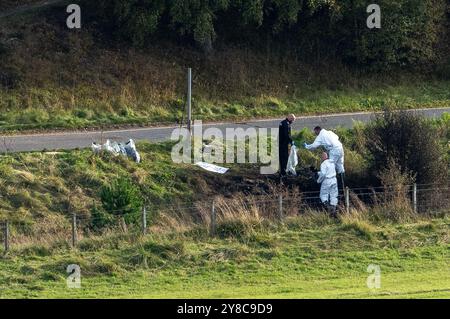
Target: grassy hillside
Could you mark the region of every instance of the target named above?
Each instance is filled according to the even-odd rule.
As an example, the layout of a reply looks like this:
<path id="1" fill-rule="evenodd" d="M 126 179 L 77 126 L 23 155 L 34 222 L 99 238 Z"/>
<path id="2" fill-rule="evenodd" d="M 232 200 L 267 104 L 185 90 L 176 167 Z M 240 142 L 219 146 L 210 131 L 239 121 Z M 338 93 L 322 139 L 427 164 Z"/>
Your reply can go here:
<path id="1" fill-rule="evenodd" d="M 36 218 L 65 215 L 71 210 L 77 211 L 79 216 L 89 218 L 93 208 L 100 205 L 100 189 L 105 185 L 110 185 L 119 177 L 127 177 L 136 185 L 150 208 L 157 210 L 162 207 L 192 205 L 199 202 L 209 202 L 213 196 L 230 196 L 243 194 L 255 196 L 268 194 L 272 196 L 279 192 L 277 175 L 260 175 L 260 164 L 223 164 L 231 170 L 223 176 L 207 172 L 191 164 L 175 164 L 171 158 L 172 142 L 150 143 L 143 142 L 136 145 L 142 157 L 142 163 L 137 164 L 122 156 L 115 157 L 105 153 L 97 156 L 89 149 L 54 152 L 37 152 L 0 155 L 0 216 L 8 215 L 15 220 L 30 220 Z M 352 188 L 379 186 L 370 171 L 370 157 L 365 146 L 364 126 L 356 126 L 354 130 L 337 129 L 346 150 L 346 185 Z M 319 187 L 306 171 L 310 165 L 319 166 L 320 151 L 311 152 L 300 148 L 298 169 L 301 176 L 286 181 L 287 185 L 296 192 L 318 191 Z M 444 115 L 441 119 L 433 122 L 441 142 L 444 161 L 450 155 L 449 134 L 450 121 L 448 115 Z M 313 140 L 313 134 L 307 129 L 294 133 L 296 146 Z M 439 172 L 443 177 L 446 172 Z"/>
<path id="2" fill-rule="evenodd" d="M 355 70 L 334 61 L 323 61 L 313 64 L 302 61 L 287 53 L 275 50 L 265 52 L 234 46 L 219 46 L 210 57 L 187 45 L 164 40 L 157 41 L 146 49 L 136 50 L 123 43 L 112 42 L 100 36 L 96 29 L 86 27 L 79 30 L 68 30 L 65 26 L 65 9 L 58 7 L 8 18 L 0 26 L 0 130 L 19 130 L 49 128 L 78 128 L 82 127 L 133 124 L 156 124 L 181 121 L 185 115 L 186 67 L 193 67 L 193 109 L 195 118 L 209 120 L 238 119 L 281 116 L 290 111 L 300 115 L 347 111 L 372 110 L 388 105 L 404 108 L 450 106 L 450 82 L 422 71 L 397 70 L 387 73 L 368 70 Z"/>
<path id="3" fill-rule="evenodd" d="M 339 224 L 323 215 L 292 217 L 283 224 L 256 228 L 232 235 L 223 232 L 218 238 L 211 239 L 202 231 L 161 235 L 153 234 L 143 237 L 119 234 L 83 240 L 77 250 L 70 251 L 65 245 L 35 246 L 13 251 L 0 261 L 0 297 L 55 298 L 277 298 L 450 298 L 449 253 L 449 239 L 450 219 L 446 218 L 418 221 L 414 223 L 398 224 L 383 223 L 373 225 L 348 217 Z M 78 264 L 81 268 L 82 289 L 67 289 L 65 268 L 70 264 Z M 366 285 L 368 264 L 380 265 L 381 271 L 381 289 L 370 290 Z M 218 227 L 219 232 L 229 228 L 226 223 Z"/>
<path id="4" fill-rule="evenodd" d="M 252 165 L 224 165 L 233 168 L 225 177 L 209 173 L 193 165 L 173 163 L 170 154 L 173 143 L 152 144 L 148 143 L 139 143 L 138 149 L 142 157 L 142 163 L 137 164 L 122 156 L 115 157 L 106 153 L 100 156 L 94 155 L 90 149 L 61 152 L 24 153 L 24 154 L 0 155 L 0 213 L 7 214 L 18 220 L 64 213 L 68 211 L 69 206 L 78 211 L 80 216 L 90 216 L 91 209 L 99 200 L 99 190 L 102 186 L 110 184 L 119 176 L 129 177 L 142 193 L 152 207 L 182 204 L 203 200 L 214 194 L 228 195 L 245 188 L 250 192 L 258 193 L 257 181 L 276 181 L 274 176 L 267 177 L 259 176 L 259 167 Z M 249 185 L 244 182 L 245 178 L 250 178 Z M 257 186 L 253 188 L 246 188 L 253 184 Z"/>
<path id="5" fill-rule="evenodd" d="M 400 189 L 400 199 L 390 189 L 378 199 L 389 198 L 372 207 L 351 196 L 353 210 L 348 214 L 341 214 L 339 220 L 330 219 L 325 213 L 303 206 L 302 190 L 318 190 L 318 185 L 303 172 L 311 164 L 318 166 L 318 152 L 300 151 L 299 177 L 287 180 L 281 191 L 284 197 L 284 219 L 280 222 L 276 197 L 280 192 L 276 176 L 261 176 L 257 165 L 225 164 L 231 170 L 223 176 L 210 173 L 190 164 L 174 164 L 170 157 L 171 143 L 138 143 L 143 162 L 138 164 L 120 156 L 116 157 L 107 154 L 95 155 L 89 150 L 11 154 L 0 156 L 0 219 L 9 218 L 11 229 L 11 251 L 0 259 L 0 297 L 51 297 L 78 298 L 119 297 L 178 298 L 239 297 L 349 297 L 448 297 L 450 284 L 448 271 L 449 255 L 449 211 L 445 199 L 438 202 L 440 209 L 428 214 L 419 207 L 419 214 L 412 213 L 410 196 Z M 97 218 L 94 212 L 101 207 L 100 191 L 103 186 L 112 184 L 119 176 L 129 177 L 148 201 L 148 236 L 138 235 L 139 223 L 129 225 L 128 232 L 121 231 L 116 224 L 98 232 L 91 225 Z M 347 184 L 351 187 L 371 186 L 367 181 L 368 157 L 363 155 L 362 126 L 353 130 L 338 130 L 346 148 Z M 65 269 L 70 264 L 79 264 L 82 270 L 82 290 L 67 289 L 65 285 Z M 379 264 L 382 272 L 382 288 L 373 292 L 365 286 L 368 264 Z M 75 250 L 70 247 L 70 216 L 75 211 L 79 222 L 79 242 Z M 448 115 L 435 122 L 444 145 L 448 147 Z M 215 198 L 217 217 L 216 237 L 212 238 L 209 233 L 211 201 Z M 312 140 L 311 132 L 304 130 L 295 134 L 296 145 Z M 431 198 L 418 197 L 423 205 L 433 204 Z M 255 196 L 265 194 L 261 204 Z M 445 185 L 441 185 L 443 192 L 433 192 L 445 196 Z M 397 182 L 400 176 L 388 171 Z"/>

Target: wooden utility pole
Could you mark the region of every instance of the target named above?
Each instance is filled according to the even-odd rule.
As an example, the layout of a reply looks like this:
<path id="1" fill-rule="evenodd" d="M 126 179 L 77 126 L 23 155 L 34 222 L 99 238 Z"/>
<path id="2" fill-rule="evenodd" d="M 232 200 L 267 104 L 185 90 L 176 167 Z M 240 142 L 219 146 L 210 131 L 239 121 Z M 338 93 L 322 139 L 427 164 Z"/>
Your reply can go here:
<path id="1" fill-rule="evenodd" d="M 189 131 L 191 131 L 192 117 L 192 69 L 190 68 L 188 68 L 187 81 L 187 127 Z"/>

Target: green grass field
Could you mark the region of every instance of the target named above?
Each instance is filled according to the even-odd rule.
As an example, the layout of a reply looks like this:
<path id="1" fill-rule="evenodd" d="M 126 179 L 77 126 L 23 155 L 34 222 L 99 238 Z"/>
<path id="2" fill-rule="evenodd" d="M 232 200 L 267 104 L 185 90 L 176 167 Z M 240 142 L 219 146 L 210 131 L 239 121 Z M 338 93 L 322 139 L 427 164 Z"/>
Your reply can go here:
<path id="1" fill-rule="evenodd" d="M 83 240 L 74 252 L 62 245 L 50 247 L 36 246 L 14 250 L 0 261 L 0 297 L 5 298 L 450 298 L 450 262 L 449 229 L 450 221 L 448 217 L 429 219 L 401 225 L 388 223 L 374 225 L 368 230 L 359 223 L 345 220 L 339 223 L 322 216 L 310 217 L 291 217 L 282 225 L 274 225 L 233 236 L 224 235 L 211 239 L 202 231 L 180 234 L 136 236 L 122 235 Z M 78 264 L 81 268 L 81 289 L 67 288 L 65 268 L 70 264 Z M 381 289 L 369 289 L 366 284 L 369 264 L 379 265 L 381 270 Z M 226 225 L 219 226 L 219 235 L 225 229 Z"/>

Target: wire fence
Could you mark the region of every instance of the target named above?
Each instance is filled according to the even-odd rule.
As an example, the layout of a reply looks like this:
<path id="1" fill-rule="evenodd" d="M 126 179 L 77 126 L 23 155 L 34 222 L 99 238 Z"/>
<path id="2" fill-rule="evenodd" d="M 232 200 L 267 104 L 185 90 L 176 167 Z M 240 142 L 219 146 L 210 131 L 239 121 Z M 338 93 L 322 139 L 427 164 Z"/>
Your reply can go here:
<path id="1" fill-rule="evenodd" d="M 320 191 L 284 191 L 284 192 L 262 195 L 244 195 L 231 198 L 217 197 L 209 201 L 181 203 L 167 205 L 143 205 L 139 213 L 127 214 L 122 210 L 110 210 L 106 213 L 101 214 L 77 212 L 74 208 L 61 212 L 61 216 L 50 221 L 46 221 L 46 227 L 35 229 L 29 222 L 11 219 L 0 219 L 0 241 L 3 245 L 3 251 L 7 252 L 13 246 L 31 242 L 57 243 L 67 246 L 76 247 L 80 240 L 98 234 L 98 230 L 113 225 L 109 230 L 115 232 L 120 231 L 127 232 L 131 231 L 145 235 L 149 230 L 149 226 L 157 224 L 161 227 L 167 227 L 180 228 L 198 225 L 206 226 L 211 236 L 215 236 L 218 224 L 223 221 L 239 218 L 262 218 L 273 221 L 281 221 L 288 216 L 295 216 L 310 212 L 324 210 L 320 198 Z M 342 213 L 349 212 L 353 209 L 360 210 L 369 210 L 374 208 L 399 209 L 399 205 L 413 213 L 426 214 L 450 211 L 450 185 L 426 184 L 412 184 L 414 185 L 361 188 L 347 188 L 339 191 L 338 200 L 338 210 Z"/>

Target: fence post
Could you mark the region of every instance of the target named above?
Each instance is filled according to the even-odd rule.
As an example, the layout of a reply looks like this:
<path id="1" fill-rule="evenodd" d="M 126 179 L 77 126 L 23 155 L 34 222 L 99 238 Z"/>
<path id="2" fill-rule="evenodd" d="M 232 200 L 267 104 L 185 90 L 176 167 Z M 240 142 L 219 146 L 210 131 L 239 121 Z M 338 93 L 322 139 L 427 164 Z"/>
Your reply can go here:
<path id="1" fill-rule="evenodd" d="M 76 247 L 78 238 L 77 237 L 77 219 L 76 214 L 74 211 L 72 214 L 72 247 L 74 248 Z"/>
<path id="2" fill-rule="evenodd" d="M 349 187 L 345 187 L 345 204 L 347 215 L 349 212 L 350 208 L 349 191 Z"/>
<path id="3" fill-rule="evenodd" d="M 283 218 L 283 198 L 282 194 L 279 194 L 278 202 L 279 210 L 278 209 L 279 215 L 279 219 L 282 220 Z"/>
<path id="4" fill-rule="evenodd" d="M 144 235 L 146 234 L 147 226 L 147 214 L 146 207 L 144 204 L 142 212 L 142 234 Z"/>
<path id="5" fill-rule="evenodd" d="M 215 236 L 216 232 L 216 218 L 215 203 L 213 199 L 212 203 L 211 212 L 211 226 L 210 232 L 211 236 Z"/>
<path id="6" fill-rule="evenodd" d="M 413 199 L 412 197 L 413 203 L 413 209 L 416 214 L 417 212 L 417 185 L 415 182 L 413 185 L 413 193 L 412 195 Z"/>
<path id="7" fill-rule="evenodd" d="M 4 223 L 4 247 L 5 253 L 9 251 L 9 222 L 6 220 Z"/>

